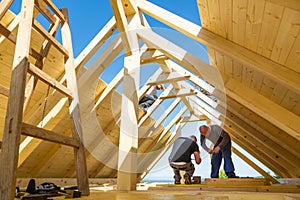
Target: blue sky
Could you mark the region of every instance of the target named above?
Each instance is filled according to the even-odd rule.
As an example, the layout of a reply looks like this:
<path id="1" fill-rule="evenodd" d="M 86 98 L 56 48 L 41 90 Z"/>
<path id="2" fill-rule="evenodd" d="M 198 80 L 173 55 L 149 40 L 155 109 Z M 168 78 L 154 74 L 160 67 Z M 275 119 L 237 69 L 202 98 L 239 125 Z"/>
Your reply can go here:
<path id="1" fill-rule="evenodd" d="M 87 0 L 83 1 L 65 0 L 52 0 L 59 8 L 68 8 L 69 13 L 73 44 L 74 53 L 75 59 L 80 53 L 109 20 L 113 15 L 109 0 Z M 167 26 L 147 16 L 146 17 L 149 23 L 156 31 L 168 36 L 171 36 L 171 40 L 199 57 L 207 62 L 208 62 L 207 54 L 204 46 L 198 43 L 193 41 L 180 33 L 174 31 Z M 148 0 L 196 24 L 201 25 L 196 0 Z M 165 180 L 172 180 L 172 171 L 167 162 L 168 152 L 153 169 L 146 178 L 148 180 L 164 179 Z M 237 157 L 234 154 L 233 158 L 236 168 L 237 175 L 242 176 L 259 176 L 259 174 Z M 195 175 L 205 177 L 209 177 L 210 169 L 210 160 L 208 154 L 205 152 L 201 152 L 202 162 L 199 166 L 196 167 Z M 108 82 L 113 79 L 114 75 L 122 68 L 122 57 L 119 57 L 107 70 L 101 77 Z M 197 130 L 200 124 L 198 123 L 192 123 L 184 128 L 183 135 L 187 136 L 193 134 L 198 135 Z M 16 0 L 12 6 L 12 10 L 17 13 L 20 8 L 21 0 Z M 142 71 L 143 83 L 147 78 L 146 74 L 149 74 L 146 69 L 154 69 L 158 66 L 153 65 L 152 67 L 144 68 L 146 71 Z M 267 168 L 261 165 L 266 171 L 270 171 Z M 165 123 L 165 124 L 171 120 L 170 117 Z M 157 115 L 163 111 L 164 110 L 158 111 Z M 57 37 L 59 40 L 60 36 L 58 33 Z M 165 176 L 162 178 L 162 173 Z M 43 21 L 42 17 L 40 20 Z"/>

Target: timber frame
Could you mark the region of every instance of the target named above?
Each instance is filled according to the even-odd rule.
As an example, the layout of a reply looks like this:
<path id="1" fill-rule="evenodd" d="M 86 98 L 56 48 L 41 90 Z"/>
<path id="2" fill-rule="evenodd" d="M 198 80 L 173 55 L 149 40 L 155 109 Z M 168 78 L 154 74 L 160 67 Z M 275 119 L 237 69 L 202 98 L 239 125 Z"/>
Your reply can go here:
<path id="1" fill-rule="evenodd" d="M 96 177 L 117 178 L 118 190 L 135 190 L 137 182 L 145 177 L 181 133 L 183 127 L 190 122 L 205 121 L 209 124 L 222 125 L 234 142 L 282 178 L 300 178 L 300 82 L 299 53 L 300 27 L 295 25 L 300 23 L 300 5 L 290 0 L 265 0 L 259 1 L 249 0 L 248 4 L 239 0 L 219 1 L 196 0 L 203 27 L 189 21 L 146 0 L 109 0 L 114 15 L 81 53 L 78 57 L 74 59 L 67 9 L 60 10 L 49 0 L 33 0 L 23 1 L 21 13 L 14 17 L 8 10 L 13 0 L 0 1 L 0 18 L 3 22 L 0 26 L 0 51 L 5 52 L 4 46 L 15 47 L 14 53 L 9 52 L 13 57 L 13 62 L 2 56 L 11 70 L 11 76 L 4 73 L 5 79 L 0 85 L 0 98 L 5 99 L 7 106 L 0 106 L 6 113 L 3 128 L 0 166 L 7 162 L 0 172 L 1 196 L 11 200 L 14 190 L 17 176 L 52 176 L 77 177 L 79 188 L 84 196 L 89 194 L 88 177 Z M 155 32 L 147 22 L 147 16 L 156 19 L 198 43 L 206 44 L 210 63 L 205 62 L 189 51 Z M 152 85 L 167 84 L 166 88 L 151 107 L 145 112 L 138 108 L 138 101 L 144 95 L 151 92 Z M 124 66 L 110 83 L 104 83 L 99 77 L 119 56 L 124 59 Z M 273 183 L 279 183 L 237 149 L 233 148 L 234 153 Z M 154 63 L 159 67 L 140 89 L 140 69 Z M 41 12 L 51 25 L 47 32 L 34 18 Z M 164 113 L 157 120 L 152 115 L 167 101 L 172 101 Z M 54 37 L 60 25 L 62 33 L 62 45 Z M 70 153 L 65 146 L 74 147 L 75 159 L 61 159 L 70 157 Z M 46 93 L 51 95 L 46 110 L 42 103 Z M 63 160 L 66 169 L 55 170 L 54 165 Z M 104 51 L 90 63 L 89 69 L 85 67 L 100 48 Z M 35 166 L 30 165 L 30 161 L 37 157 L 41 162 Z M 71 126 L 61 127 L 70 121 L 64 121 L 66 116 L 71 116 Z M 275 24 L 276 32 L 269 31 L 269 24 Z M 170 115 L 174 117 L 168 124 L 162 125 Z M 123 93 L 119 94 L 116 89 L 122 84 Z M 120 34 L 116 37 L 112 35 L 117 28 Z M 41 43 L 38 51 L 35 43 Z M 47 168 L 53 170 L 49 173 L 45 172 Z M 43 119 L 37 119 L 42 113 Z M 55 59 L 51 63 L 51 55 Z M 42 140 L 52 141 L 50 144 Z M 41 86 L 42 81 L 47 87 Z M 254 33 L 258 28 L 260 33 Z M 15 32 L 18 24 L 18 33 Z"/>

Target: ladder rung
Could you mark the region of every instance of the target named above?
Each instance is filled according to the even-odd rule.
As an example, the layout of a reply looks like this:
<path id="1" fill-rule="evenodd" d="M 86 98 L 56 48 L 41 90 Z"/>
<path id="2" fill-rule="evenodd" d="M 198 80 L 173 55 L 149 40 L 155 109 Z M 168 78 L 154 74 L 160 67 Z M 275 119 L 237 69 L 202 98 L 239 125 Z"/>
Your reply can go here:
<path id="1" fill-rule="evenodd" d="M 65 17 L 61 11 L 53 4 L 54 3 L 48 0 L 43 0 L 55 14 L 59 17 L 62 22 L 65 22 L 66 21 Z"/>
<path id="2" fill-rule="evenodd" d="M 6 87 L 2 85 L 0 85 L 0 94 L 1 94 L 8 97 L 9 95 L 9 89 Z"/>
<path id="3" fill-rule="evenodd" d="M 16 38 L 15 34 L 14 34 L 9 30 L 1 24 L 0 25 L 0 33 L 9 40 L 15 44 L 16 44 Z M 31 49 L 30 47 L 29 54 L 37 60 L 41 60 L 42 58 L 42 56 L 36 51 L 32 48 Z"/>
<path id="4" fill-rule="evenodd" d="M 69 57 L 69 53 L 68 52 L 58 41 L 43 28 L 36 20 L 33 20 L 33 26 L 36 30 L 50 41 L 60 52 L 64 54 L 67 59 Z"/>
<path id="5" fill-rule="evenodd" d="M 40 79 L 40 80 L 56 89 L 61 92 L 67 96 L 71 99 L 73 98 L 73 95 L 71 91 L 65 86 L 60 83 L 43 71 L 37 67 L 30 63 L 28 68 L 28 72 L 33 75 Z"/>
<path id="6" fill-rule="evenodd" d="M 16 43 L 16 36 L 14 34 L 1 24 L 0 25 L 0 33 L 5 37 L 14 43 Z"/>
<path id="7" fill-rule="evenodd" d="M 51 22 L 54 23 L 56 22 L 56 19 L 54 15 L 47 9 L 45 5 L 43 5 L 44 1 L 42 0 L 35 0 L 35 5 L 38 10 Z"/>
<path id="8" fill-rule="evenodd" d="M 29 124 L 23 123 L 22 122 L 21 134 L 49 141 L 65 145 L 70 146 L 77 148 L 79 148 L 79 142 L 73 138 L 65 135 L 60 134 L 41 128 Z"/>

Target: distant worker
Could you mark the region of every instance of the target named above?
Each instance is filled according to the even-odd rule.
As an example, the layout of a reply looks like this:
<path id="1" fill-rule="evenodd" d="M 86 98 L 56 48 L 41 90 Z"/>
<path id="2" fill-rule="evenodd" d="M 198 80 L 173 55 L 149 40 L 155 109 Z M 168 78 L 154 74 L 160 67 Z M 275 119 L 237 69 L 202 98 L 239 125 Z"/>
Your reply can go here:
<path id="1" fill-rule="evenodd" d="M 211 163 L 211 178 L 219 178 L 219 171 L 222 160 L 222 156 L 224 159 L 224 170 L 228 178 L 235 178 L 238 176 L 236 176 L 234 171 L 234 167 L 231 156 L 232 152 L 231 151 L 231 139 L 228 133 L 221 128 L 221 127 L 217 125 L 205 126 L 207 125 L 203 125 L 198 128 L 200 129 L 199 130 L 201 135 L 201 145 L 208 153 L 212 154 Z M 214 147 L 212 150 L 207 147 L 205 143 L 206 139 L 210 140 L 214 145 Z"/>
<path id="2" fill-rule="evenodd" d="M 194 154 L 196 164 L 200 164 L 201 160 L 200 156 L 199 147 L 197 143 L 196 144 L 197 140 L 196 136 L 192 136 L 188 137 L 180 137 L 174 142 L 173 146 L 172 151 L 169 157 L 169 163 L 172 168 L 173 168 L 174 174 L 175 184 L 180 184 L 181 177 L 180 172 L 180 170 L 184 170 L 185 172 L 184 176 L 185 184 L 191 184 L 191 177 L 192 177 L 195 170 L 194 165 L 191 161 L 191 155 Z"/>
<path id="3" fill-rule="evenodd" d="M 163 85 L 155 85 L 157 86 L 153 86 L 153 89 L 150 94 L 145 94 L 141 99 L 139 102 L 139 107 L 145 111 L 145 109 L 150 107 L 155 101 L 158 97 L 157 94 L 157 90 L 163 90 L 165 89 Z"/>

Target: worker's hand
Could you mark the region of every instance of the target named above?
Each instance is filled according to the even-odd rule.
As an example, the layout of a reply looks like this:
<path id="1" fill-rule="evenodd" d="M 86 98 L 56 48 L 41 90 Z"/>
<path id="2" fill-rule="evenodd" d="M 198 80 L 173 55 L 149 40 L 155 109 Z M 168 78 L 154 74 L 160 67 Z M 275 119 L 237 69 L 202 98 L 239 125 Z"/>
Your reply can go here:
<path id="1" fill-rule="evenodd" d="M 218 153 L 220 151 L 220 147 L 218 146 L 214 148 L 212 152 L 213 153 Z"/>
<path id="2" fill-rule="evenodd" d="M 208 153 L 211 154 L 213 153 L 213 150 L 209 150 Z"/>

